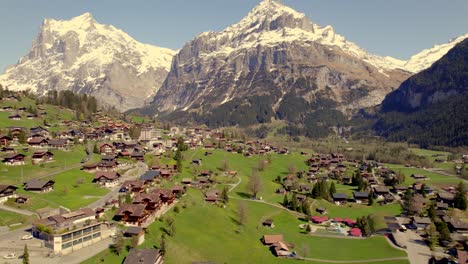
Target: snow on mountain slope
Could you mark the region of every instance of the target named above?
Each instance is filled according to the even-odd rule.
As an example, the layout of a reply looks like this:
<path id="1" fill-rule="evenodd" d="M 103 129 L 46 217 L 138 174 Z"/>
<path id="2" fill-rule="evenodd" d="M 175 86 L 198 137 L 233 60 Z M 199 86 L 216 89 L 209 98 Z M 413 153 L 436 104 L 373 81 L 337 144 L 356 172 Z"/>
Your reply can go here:
<path id="1" fill-rule="evenodd" d="M 409 71 L 416 73 L 428 68 L 435 62 L 442 58 L 443 56 L 447 54 L 449 50 L 450 50 L 459 43 L 468 38 L 468 34 L 466 34 L 451 40 L 447 43 L 439 45 L 436 45 L 432 48 L 423 50 L 423 51 L 413 56 L 405 63 L 404 68 Z"/>
<path id="2" fill-rule="evenodd" d="M 0 84 L 13 90 L 21 90 L 28 89 L 43 94 L 50 90 L 71 90 L 96 96 L 98 100 L 121 109 L 128 109 L 142 106 L 147 98 L 155 94 L 164 80 L 170 68 L 175 51 L 140 43 L 121 30 L 109 25 L 103 25 L 96 22 L 90 13 L 86 13 L 66 21 L 50 19 L 44 20 L 39 34 L 33 43 L 31 51 L 15 65 L 7 69 L 4 74 L 0 76 Z"/>

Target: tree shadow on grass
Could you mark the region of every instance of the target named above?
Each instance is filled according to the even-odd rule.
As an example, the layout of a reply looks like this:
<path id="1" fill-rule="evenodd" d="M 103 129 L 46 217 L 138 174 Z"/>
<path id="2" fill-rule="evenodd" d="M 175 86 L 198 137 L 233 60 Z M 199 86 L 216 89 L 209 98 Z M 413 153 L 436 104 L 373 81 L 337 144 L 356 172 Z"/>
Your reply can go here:
<path id="1" fill-rule="evenodd" d="M 236 192 L 236 194 L 237 194 L 241 197 L 246 199 L 250 199 L 253 197 L 249 194 L 244 192 Z"/>
<path id="2" fill-rule="evenodd" d="M 234 223 L 239 226 L 241 226 L 241 224 L 239 220 L 231 216 L 229 216 L 229 219 Z"/>

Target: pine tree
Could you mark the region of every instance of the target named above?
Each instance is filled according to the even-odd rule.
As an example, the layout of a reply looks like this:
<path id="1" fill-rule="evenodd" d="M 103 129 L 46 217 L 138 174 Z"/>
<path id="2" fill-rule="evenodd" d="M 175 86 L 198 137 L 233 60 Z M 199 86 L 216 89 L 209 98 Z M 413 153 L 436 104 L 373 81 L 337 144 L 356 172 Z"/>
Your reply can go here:
<path id="1" fill-rule="evenodd" d="M 289 205 L 288 197 L 286 193 L 284 196 L 283 203 L 282 202 L 283 206 L 288 207 Z"/>
<path id="2" fill-rule="evenodd" d="M 438 235 L 436 227 L 434 224 L 435 223 L 431 223 L 428 230 L 428 234 L 429 236 L 428 240 L 430 248 L 433 249 L 437 244 L 438 239 Z"/>
<path id="3" fill-rule="evenodd" d="M 459 209 L 462 210 L 466 210 L 467 208 L 467 201 L 465 187 L 463 182 L 460 182 L 457 187 L 456 192 L 456 194 L 454 198 L 454 207 Z"/>
<path id="4" fill-rule="evenodd" d="M 427 211 L 428 215 L 428 216 L 432 221 L 433 222 L 435 221 L 436 215 L 435 204 L 433 203 L 431 203 Z"/>
<path id="5" fill-rule="evenodd" d="M 336 193 L 336 189 L 335 184 L 333 181 L 332 184 L 330 186 L 329 193 L 330 197 L 333 196 L 334 193 Z"/>
<path id="6" fill-rule="evenodd" d="M 227 204 L 229 201 L 228 188 L 226 187 L 224 187 L 222 194 L 222 199 L 225 204 Z"/>
<path id="7" fill-rule="evenodd" d="M 22 258 L 22 263 L 24 264 L 28 264 L 30 263 L 29 258 L 29 254 L 27 244 L 25 244 L 24 249 L 24 250 Z"/>
<path id="8" fill-rule="evenodd" d="M 291 204 L 292 210 L 296 211 L 298 206 L 298 203 L 296 193 L 293 193 L 291 201 Z"/>
<path id="9" fill-rule="evenodd" d="M 371 206 L 373 205 L 374 201 L 374 193 L 371 191 L 369 194 L 368 201 L 368 205 Z"/>

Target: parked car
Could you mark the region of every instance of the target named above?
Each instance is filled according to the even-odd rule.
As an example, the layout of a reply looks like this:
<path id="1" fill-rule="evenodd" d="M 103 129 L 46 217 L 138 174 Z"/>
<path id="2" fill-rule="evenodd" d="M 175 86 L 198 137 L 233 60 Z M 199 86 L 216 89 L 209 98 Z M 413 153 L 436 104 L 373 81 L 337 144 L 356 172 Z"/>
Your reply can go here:
<path id="1" fill-rule="evenodd" d="M 30 240 L 34 237 L 33 236 L 28 234 L 29 235 L 25 235 L 21 237 L 21 240 Z"/>
<path id="2" fill-rule="evenodd" d="M 3 256 L 4 259 L 15 259 L 17 257 L 15 253 L 10 253 L 8 254 Z"/>

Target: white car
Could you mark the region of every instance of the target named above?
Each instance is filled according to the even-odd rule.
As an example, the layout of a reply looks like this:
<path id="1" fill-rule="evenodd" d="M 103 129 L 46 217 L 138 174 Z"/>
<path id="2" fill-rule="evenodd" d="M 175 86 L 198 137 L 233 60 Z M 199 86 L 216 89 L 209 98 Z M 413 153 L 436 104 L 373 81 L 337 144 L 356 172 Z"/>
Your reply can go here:
<path id="1" fill-rule="evenodd" d="M 10 253 L 2 257 L 5 259 L 15 259 L 17 257 L 16 254 L 12 253 Z"/>
<path id="2" fill-rule="evenodd" d="M 21 237 L 21 240 L 30 240 L 34 237 L 31 235 L 25 235 Z"/>

